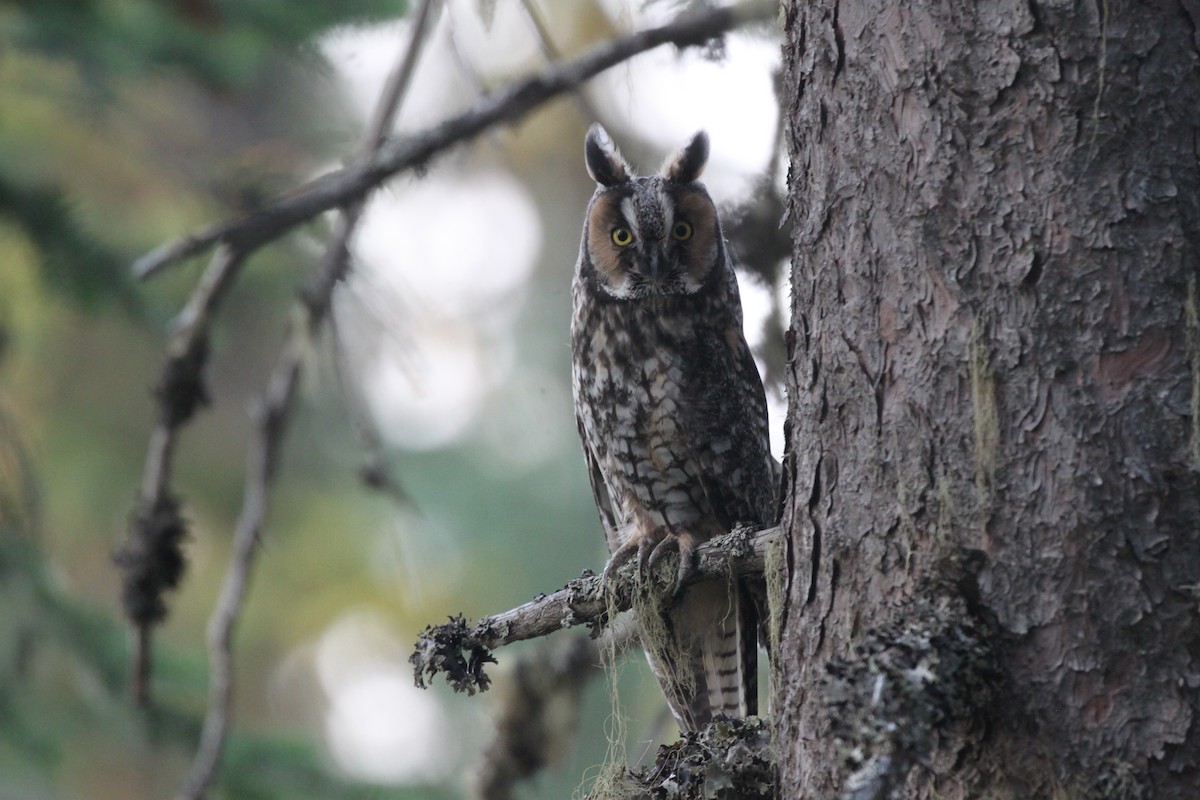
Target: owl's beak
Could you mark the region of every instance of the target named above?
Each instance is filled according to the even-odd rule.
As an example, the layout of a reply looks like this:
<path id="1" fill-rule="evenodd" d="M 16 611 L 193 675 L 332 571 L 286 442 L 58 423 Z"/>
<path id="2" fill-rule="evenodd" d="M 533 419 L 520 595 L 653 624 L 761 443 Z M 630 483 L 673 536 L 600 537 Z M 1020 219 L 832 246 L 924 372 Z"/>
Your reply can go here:
<path id="1" fill-rule="evenodd" d="M 659 242 L 650 242 L 647 249 L 645 263 L 646 267 L 645 272 L 646 277 L 655 281 L 660 280 L 665 274 L 667 267 L 667 259 L 665 250 Z"/>

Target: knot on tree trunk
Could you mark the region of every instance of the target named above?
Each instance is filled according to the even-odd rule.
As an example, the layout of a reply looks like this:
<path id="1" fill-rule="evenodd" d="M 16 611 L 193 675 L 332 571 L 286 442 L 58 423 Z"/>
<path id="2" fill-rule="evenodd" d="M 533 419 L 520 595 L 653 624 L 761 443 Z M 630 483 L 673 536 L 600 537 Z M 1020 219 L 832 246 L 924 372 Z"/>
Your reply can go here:
<path id="1" fill-rule="evenodd" d="M 894 623 L 868 632 L 854 650 L 853 658 L 830 663 L 821 691 L 831 734 L 836 738 L 840 755 L 850 771 L 843 784 L 842 800 L 883 800 L 904 784 L 913 766 L 930 766 L 939 747 L 960 751 L 978 730 L 995 698 L 1001 675 L 992 650 L 995 635 L 988 624 L 974 617 L 960 594 L 935 589 L 935 594 L 914 600 L 902 607 Z"/>

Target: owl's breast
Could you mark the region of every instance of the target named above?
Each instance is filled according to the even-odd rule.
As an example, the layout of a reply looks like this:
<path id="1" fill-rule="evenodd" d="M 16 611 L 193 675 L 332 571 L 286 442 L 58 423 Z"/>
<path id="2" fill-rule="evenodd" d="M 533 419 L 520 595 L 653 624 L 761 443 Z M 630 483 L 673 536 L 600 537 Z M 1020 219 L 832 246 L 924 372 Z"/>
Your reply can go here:
<path id="1" fill-rule="evenodd" d="M 612 303 L 589 307 L 577 314 L 573 331 L 573 385 L 581 431 L 598 464 L 610 495 L 626 520 L 635 518 L 669 528 L 696 525 L 713 517 L 705 496 L 702 460 L 689 436 L 687 417 L 695 395 L 689 362 L 696 356 L 696 321 L 668 314 L 647 312 L 645 305 Z M 728 449 L 729 444 L 716 438 L 700 446 Z"/>

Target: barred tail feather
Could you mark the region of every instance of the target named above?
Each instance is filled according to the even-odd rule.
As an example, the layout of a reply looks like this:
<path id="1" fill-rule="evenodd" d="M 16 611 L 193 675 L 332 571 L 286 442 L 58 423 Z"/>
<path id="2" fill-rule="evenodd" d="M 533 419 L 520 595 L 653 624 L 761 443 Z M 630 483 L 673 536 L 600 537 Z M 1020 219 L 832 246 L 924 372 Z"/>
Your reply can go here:
<path id="1" fill-rule="evenodd" d="M 720 586 L 724 595 L 723 614 L 701 642 L 701 657 L 708 696 L 708 702 L 713 714 L 741 718 L 757 713 L 757 651 L 758 629 L 756 607 L 753 600 L 738 582 L 730 586 Z"/>
<path id="2" fill-rule="evenodd" d="M 758 612 L 753 598 L 742 584 L 713 581 L 691 586 L 668 616 L 674 639 L 671 649 L 663 653 L 648 645 L 647 656 L 682 731 L 696 730 L 720 715 L 740 718 L 757 713 L 757 668 Z"/>

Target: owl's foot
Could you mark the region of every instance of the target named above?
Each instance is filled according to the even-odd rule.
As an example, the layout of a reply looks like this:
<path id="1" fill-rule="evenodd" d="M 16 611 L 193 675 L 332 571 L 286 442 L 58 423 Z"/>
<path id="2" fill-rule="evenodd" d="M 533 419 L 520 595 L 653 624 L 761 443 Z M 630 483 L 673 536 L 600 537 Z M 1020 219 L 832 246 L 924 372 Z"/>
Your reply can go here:
<path id="1" fill-rule="evenodd" d="M 677 551 L 679 558 L 679 562 L 673 594 L 677 596 L 681 594 L 685 581 L 695 572 L 697 540 L 688 533 L 676 535 L 668 535 L 656 545 L 649 558 L 649 565 L 651 569 L 666 555 L 672 551 Z"/>
<path id="2" fill-rule="evenodd" d="M 646 555 L 655 547 L 656 543 L 650 536 L 633 536 L 614 551 L 601 573 L 601 581 L 608 582 L 619 568 L 627 562 L 636 554 L 638 555 L 638 572 L 642 571 Z"/>
<path id="3" fill-rule="evenodd" d="M 601 574 L 601 579 L 607 582 L 615 571 L 637 554 L 637 570 L 640 575 L 644 575 L 648 568 L 652 569 L 663 557 L 673 551 L 679 554 L 679 565 L 673 594 L 678 595 L 686 580 L 695 571 L 695 556 L 697 544 L 695 537 L 687 533 L 678 533 L 664 532 L 658 535 L 640 535 L 632 537 L 613 553 Z"/>

